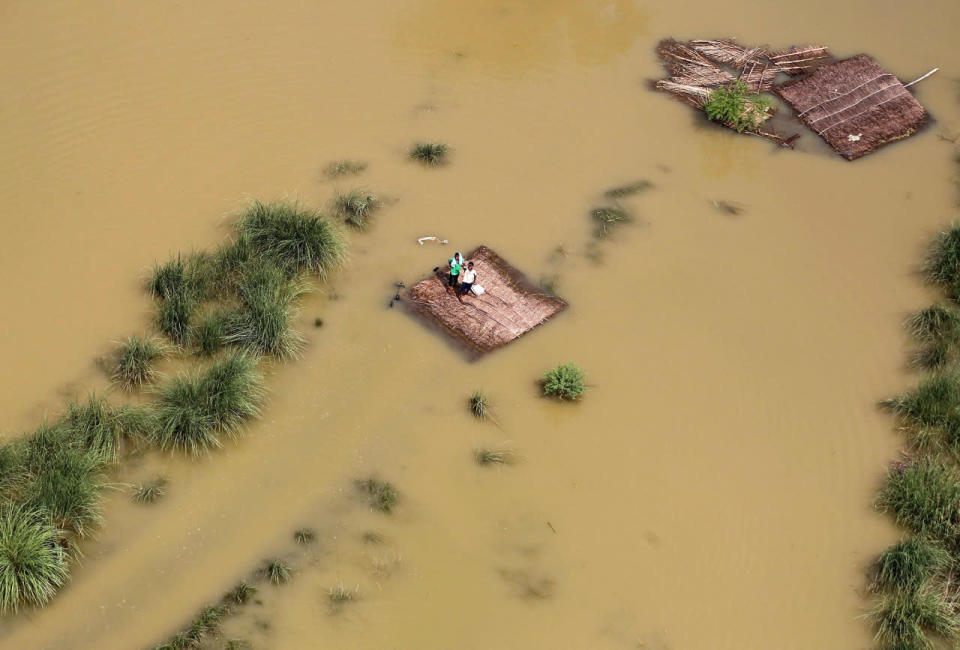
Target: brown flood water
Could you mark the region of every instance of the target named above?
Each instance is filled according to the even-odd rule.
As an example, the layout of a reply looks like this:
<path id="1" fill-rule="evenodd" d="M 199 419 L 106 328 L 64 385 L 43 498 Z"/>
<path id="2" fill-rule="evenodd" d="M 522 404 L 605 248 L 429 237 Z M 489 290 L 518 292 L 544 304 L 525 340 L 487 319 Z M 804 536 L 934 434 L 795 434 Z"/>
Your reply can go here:
<path id="1" fill-rule="evenodd" d="M 226 624 L 225 634 L 271 648 L 642 648 L 665 649 L 868 648 L 871 636 L 862 589 L 865 565 L 899 533 L 870 507 L 882 471 L 901 443 L 875 401 L 907 384 L 900 319 L 928 299 L 912 271 L 926 237 L 955 214 L 953 146 L 937 136 L 959 132 L 956 35 L 960 4 L 937 0 L 918 12 L 899 6 L 814 0 L 788 15 L 771 6 L 732 9 L 707 2 L 440 1 L 124 3 L 6 1 L 0 9 L 0 143 L 2 358 L 0 425 L 6 436 L 31 428 L 66 397 L 105 386 L 94 360 L 115 340 L 148 327 L 151 304 L 138 285 L 152 262 L 176 251 L 213 245 L 225 235 L 224 219 L 250 198 L 297 197 L 309 205 L 326 205 L 335 189 L 361 184 L 393 199 L 367 233 L 352 236 L 351 265 L 305 304 L 301 324 L 310 342 L 302 362 L 270 368 L 271 401 L 244 439 L 198 462 L 154 454 L 123 467 L 118 484 L 166 473 L 171 494 L 152 508 L 135 507 L 121 490 L 108 496 L 105 526 L 50 607 L 3 619 L 0 646 L 11 648 L 138 648 L 160 642 L 267 557 L 288 554 L 297 571 L 289 586 L 261 589 L 262 602 Z M 747 43 L 827 43 L 841 56 L 867 51 L 905 79 L 943 67 L 915 90 L 937 121 L 919 136 L 852 164 L 839 160 L 806 130 L 796 153 L 703 125 L 687 108 L 643 87 L 659 71 L 652 46 L 664 36 L 736 36 Z M 394 280 L 412 281 L 453 253 L 484 242 L 535 277 L 556 275 L 570 309 L 529 336 L 473 364 L 388 302 Z M 590 260 L 588 212 L 607 186 L 646 177 L 656 188 L 628 201 L 643 222 L 622 229 Z M 592 389 L 580 405 L 539 400 L 535 381 L 544 368 L 570 359 L 585 367 Z M 390 518 L 366 510 L 353 494 L 352 481 L 373 474 L 395 482 L 404 499 Z M 417 138 L 439 138 L 455 148 L 451 166 L 429 171 L 406 162 L 404 151 Z M 519 451 L 523 462 L 497 470 L 476 467 L 471 450 L 500 443 Z M 345 156 L 371 163 L 363 177 L 330 182 L 320 173 L 325 163 Z M 490 394 L 500 425 L 477 423 L 466 413 L 465 398 L 476 387 Z M 360 589 L 358 600 L 331 615 L 325 591 L 339 583 Z M 318 545 L 296 551 L 291 531 L 305 525 L 319 529 Z M 710 200 L 735 201 L 745 208 L 738 218 L 716 212 Z M 449 247 L 416 245 L 424 234 L 450 238 Z M 365 530 L 384 536 L 380 545 L 362 541 Z"/>

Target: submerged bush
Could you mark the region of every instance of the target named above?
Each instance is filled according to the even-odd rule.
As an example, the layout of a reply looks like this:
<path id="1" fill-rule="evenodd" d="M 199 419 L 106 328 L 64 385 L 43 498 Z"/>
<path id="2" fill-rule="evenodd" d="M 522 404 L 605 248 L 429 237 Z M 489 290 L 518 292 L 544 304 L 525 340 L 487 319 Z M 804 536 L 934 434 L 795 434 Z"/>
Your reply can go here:
<path id="1" fill-rule="evenodd" d="M 334 178 L 346 175 L 354 175 L 363 172 L 367 167 L 367 163 L 360 161 L 346 159 L 346 160 L 335 161 L 331 163 L 326 167 L 325 172 L 326 176 L 330 178 Z"/>
<path id="2" fill-rule="evenodd" d="M 874 588 L 880 590 L 915 590 L 926 584 L 933 578 L 949 569 L 952 562 L 952 556 L 939 545 L 922 537 L 913 536 L 890 547 L 883 552 L 877 562 L 875 578 L 873 584 Z"/>
<path id="3" fill-rule="evenodd" d="M 275 558 L 267 561 L 264 571 L 270 582 L 277 586 L 288 582 L 291 576 L 291 566 L 285 561 L 279 558 Z"/>
<path id="4" fill-rule="evenodd" d="M 114 359 L 110 375 L 112 380 L 123 387 L 129 389 L 136 388 L 155 379 L 157 372 L 154 366 L 155 362 L 165 356 L 167 348 L 162 342 L 152 337 L 144 338 L 133 335 L 119 343 Z"/>
<path id="5" fill-rule="evenodd" d="M 447 144 L 432 142 L 418 142 L 413 145 L 409 152 L 409 157 L 412 159 L 430 166 L 440 166 L 445 165 L 448 161 L 448 156 L 450 149 Z"/>
<path id="6" fill-rule="evenodd" d="M 747 131 L 756 131 L 762 122 L 769 118 L 768 111 L 773 105 L 770 99 L 754 93 L 749 93 L 746 84 L 738 80 L 725 87 L 717 88 L 711 92 L 703 108 L 709 119 L 734 128 L 739 132 Z"/>
<path id="7" fill-rule="evenodd" d="M 125 439 L 129 437 L 148 435 L 152 429 L 153 423 L 152 414 L 145 409 L 126 406 L 117 407 L 109 405 L 105 399 L 91 395 L 85 403 L 74 402 L 68 403 L 67 412 L 64 418 L 64 423 L 71 431 L 83 449 L 107 461 L 116 461 Z"/>
<path id="8" fill-rule="evenodd" d="M 557 367 L 544 373 L 543 382 L 543 389 L 545 394 L 567 400 L 575 400 L 582 396 L 587 390 L 582 370 L 572 363 L 557 366 Z"/>
<path id="9" fill-rule="evenodd" d="M 136 486 L 132 495 L 132 499 L 135 503 L 142 504 L 152 504 L 166 496 L 168 480 L 162 476 Z"/>
<path id="10" fill-rule="evenodd" d="M 304 343 L 303 337 L 292 328 L 292 322 L 297 313 L 296 300 L 306 289 L 306 285 L 295 278 L 288 278 L 279 267 L 268 264 L 257 264 L 245 270 L 238 285 L 238 290 L 241 306 L 234 312 L 228 315 L 224 324 L 223 341 L 246 347 L 257 353 L 271 355 L 281 359 L 289 359 L 297 357 Z"/>
<path id="11" fill-rule="evenodd" d="M 879 509 L 892 513 L 897 523 L 919 534 L 923 534 L 939 540 L 950 540 L 957 534 L 957 526 L 960 521 L 960 480 L 954 471 L 939 462 L 931 460 L 918 460 L 892 466 L 887 473 L 886 482 L 879 495 L 877 505 Z"/>
<path id="12" fill-rule="evenodd" d="M 614 226 L 631 221 L 633 217 L 624 209 L 617 206 L 605 206 L 591 210 L 590 215 L 596 223 L 596 227 L 595 234 L 599 237 L 606 237 Z"/>
<path id="13" fill-rule="evenodd" d="M 182 375 L 170 381 L 160 389 L 155 439 L 160 448 L 185 450 L 194 453 L 200 453 L 220 445 L 219 432 L 234 432 L 243 422 L 259 413 L 259 405 L 263 397 L 262 376 L 257 367 L 256 359 L 243 352 L 235 352 L 215 362 L 202 373 L 191 375 Z"/>
<path id="14" fill-rule="evenodd" d="M 69 574 L 66 564 L 66 554 L 60 544 L 58 531 L 46 516 L 39 511 L 17 505 L 8 504 L 0 508 L 0 613 L 15 611 L 22 606 L 41 606 L 48 602 L 59 588 L 64 584 Z"/>
<path id="15" fill-rule="evenodd" d="M 353 190 L 345 194 L 338 194 L 334 201 L 334 208 L 337 215 L 345 219 L 346 223 L 360 230 L 364 230 L 372 216 L 380 207 L 380 201 L 374 194 L 360 190 Z"/>
<path id="16" fill-rule="evenodd" d="M 303 271 L 312 271 L 323 275 L 342 264 L 346 256 L 346 245 L 341 231 L 318 213 L 306 211 L 294 204 L 282 203 L 256 203 L 241 216 L 236 226 L 240 241 L 247 241 L 259 257 L 272 262 L 291 275 Z"/>
<path id="17" fill-rule="evenodd" d="M 187 295 L 197 299 L 207 298 L 210 290 L 213 269 L 209 255 L 203 253 L 195 252 L 189 254 L 185 257 L 178 254 L 165 263 L 155 265 L 152 276 L 148 283 L 148 288 L 151 294 L 158 299 L 165 300 L 177 295 Z"/>
<path id="18" fill-rule="evenodd" d="M 933 240 L 924 265 L 924 270 L 929 281 L 941 287 L 955 300 L 960 298 L 960 222 L 954 222 L 948 229 L 938 234 Z"/>
<path id="19" fill-rule="evenodd" d="M 389 482 L 382 481 L 372 478 L 356 482 L 357 487 L 366 497 L 368 504 L 371 508 L 387 514 L 391 513 L 399 500 L 399 494 L 395 487 Z"/>

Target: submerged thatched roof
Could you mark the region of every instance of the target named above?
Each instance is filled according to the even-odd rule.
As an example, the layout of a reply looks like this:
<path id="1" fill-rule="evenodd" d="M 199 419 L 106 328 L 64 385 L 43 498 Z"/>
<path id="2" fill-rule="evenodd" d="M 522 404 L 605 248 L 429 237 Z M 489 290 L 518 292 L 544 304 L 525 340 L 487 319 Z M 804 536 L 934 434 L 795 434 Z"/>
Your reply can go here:
<path id="1" fill-rule="evenodd" d="M 480 296 L 469 295 L 458 301 L 447 287 L 446 271 L 442 269 L 410 288 L 407 303 L 414 312 L 461 344 L 474 356 L 480 356 L 514 340 L 566 308 L 568 303 L 558 297 L 545 292 L 532 284 L 517 270 L 486 246 L 481 246 L 465 256 L 467 261 L 473 261 L 478 274 L 478 282 L 487 292 Z"/>
<path id="2" fill-rule="evenodd" d="M 808 45 L 799 47 L 795 46 L 787 49 L 769 53 L 767 58 L 782 71 L 791 76 L 799 75 L 813 70 L 821 65 L 833 61 L 827 47 L 821 46 Z"/>
<path id="3" fill-rule="evenodd" d="M 852 58 L 820 66 L 812 74 L 786 83 L 774 90 L 793 107 L 801 120 L 822 137 L 840 154 L 850 160 L 858 158 L 889 142 L 908 137 L 926 122 L 927 115 L 925 110 L 901 82 L 866 55 L 861 54 Z"/>

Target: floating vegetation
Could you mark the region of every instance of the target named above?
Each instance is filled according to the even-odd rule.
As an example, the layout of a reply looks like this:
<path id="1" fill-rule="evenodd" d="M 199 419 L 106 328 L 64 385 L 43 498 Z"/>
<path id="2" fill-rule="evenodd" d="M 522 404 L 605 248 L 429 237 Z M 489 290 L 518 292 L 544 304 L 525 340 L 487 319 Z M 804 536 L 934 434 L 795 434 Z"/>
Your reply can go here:
<path id="1" fill-rule="evenodd" d="M 345 261 L 347 252 L 346 243 L 340 230 L 319 213 L 304 210 L 295 204 L 283 203 L 265 203 L 256 202 L 241 216 L 236 225 L 238 235 L 258 252 L 262 260 L 271 262 L 290 275 L 308 270 L 322 276 L 339 267 Z"/>
<path id="2" fill-rule="evenodd" d="M 164 497 L 167 491 L 168 480 L 162 476 L 136 486 L 131 497 L 134 502 L 140 504 L 152 504 Z"/>
<path id="3" fill-rule="evenodd" d="M 477 418 L 481 420 L 487 419 L 490 415 L 488 398 L 480 391 L 474 391 L 469 398 L 469 407 L 472 414 Z"/>
<path id="4" fill-rule="evenodd" d="M 5 504 L 0 510 L 0 612 L 5 613 L 18 610 L 21 606 L 41 606 L 47 603 L 68 578 L 65 552 L 59 543 L 59 534 L 56 528 L 42 512 L 15 504 Z"/>
<path id="5" fill-rule="evenodd" d="M 356 175 L 365 171 L 368 166 L 366 162 L 346 159 L 330 163 L 325 169 L 325 175 L 329 178 L 335 178 L 350 175 Z"/>
<path id="6" fill-rule="evenodd" d="M 367 499 L 368 504 L 371 508 L 387 514 L 391 513 L 399 499 L 399 494 L 395 487 L 388 482 L 378 480 L 373 478 L 369 478 L 356 483 L 359 490 L 364 494 Z"/>
<path id="7" fill-rule="evenodd" d="M 590 215 L 596 224 L 595 232 L 596 236 L 602 238 L 609 235 L 613 227 L 632 221 L 632 216 L 624 209 L 618 206 L 604 206 L 591 210 Z"/>
<path id="8" fill-rule="evenodd" d="M 413 145 L 409 152 L 410 158 L 429 166 L 440 166 L 445 165 L 448 161 L 448 155 L 450 151 L 450 147 L 446 144 L 433 142 L 418 142 Z"/>
<path id="9" fill-rule="evenodd" d="M 513 464 L 516 459 L 515 453 L 507 449 L 479 449 L 474 451 L 474 458 L 477 464 L 484 466 L 500 464 L 505 465 Z"/>
<path id="10" fill-rule="evenodd" d="M 264 571 L 266 576 L 271 583 L 275 585 L 282 585 L 289 581 L 292 571 L 292 567 L 284 560 L 280 558 L 274 558 L 266 562 Z"/>
<path id="11" fill-rule="evenodd" d="M 110 375 L 112 381 L 127 389 L 137 388 L 154 380 L 158 374 L 154 366 L 157 361 L 165 356 L 167 352 L 167 346 L 157 339 L 150 337 L 141 337 L 133 335 L 118 344 L 117 350 L 113 360 Z"/>
<path id="12" fill-rule="evenodd" d="M 353 588 L 349 588 L 342 582 L 335 585 L 328 590 L 328 598 L 331 606 L 331 610 L 335 612 L 347 604 L 357 599 L 359 595 L 359 585 Z"/>
<path id="13" fill-rule="evenodd" d="M 709 119 L 733 128 L 741 133 L 745 131 L 756 132 L 764 121 L 770 117 L 773 104 L 771 99 L 748 91 L 746 84 L 739 80 L 733 82 L 727 86 L 715 88 L 709 95 L 703 106 L 704 111 Z"/>
<path id="14" fill-rule="evenodd" d="M 644 179 L 643 179 L 624 185 L 611 188 L 604 192 L 604 196 L 611 199 L 619 199 L 634 195 L 645 191 L 653 187 L 653 183 Z"/>
<path id="15" fill-rule="evenodd" d="M 179 376 L 160 388 L 157 409 L 157 425 L 154 436 L 156 443 L 163 449 L 176 449 L 198 454 L 220 446 L 219 432 L 233 433 L 241 424 L 259 413 L 259 405 L 263 397 L 262 376 L 257 367 L 255 358 L 243 352 L 235 352 L 215 362 L 207 369 L 199 374 Z"/>
<path id="16" fill-rule="evenodd" d="M 543 378 L 543 388 L 544 394 L 566 400 L 577 400 L 587 391 L 583 371 L 573 363 L 566 363 L 545 372 Z"/>
<path id="17" fill-rule="evenodd" d="M 723 200 L 711 200 L 710 203 L 715 209 L 723 214 L 730 216 L 738 216 L 743 212 L 743 208 L 738 204 Z"/>
<path id="18" fill-rule="evenodd" d="M 369 192 L 357 189 L 346 193 L 338 194 L 334 201 L 334 210 L 337 215 L 345 219 L 346 223 L 361 231 L 365 229 L 371 217 L 379 208 L 381 204 L 377 196 Z"/>
<path id="19" fill-rule="evenodd" d="M 299 544 L 304 545 L 310 544 L 314 542 L 316 537 L 316 531 L 311 528 L 302 528 L 295 531 L 294 536 L 295 541 Z"/>

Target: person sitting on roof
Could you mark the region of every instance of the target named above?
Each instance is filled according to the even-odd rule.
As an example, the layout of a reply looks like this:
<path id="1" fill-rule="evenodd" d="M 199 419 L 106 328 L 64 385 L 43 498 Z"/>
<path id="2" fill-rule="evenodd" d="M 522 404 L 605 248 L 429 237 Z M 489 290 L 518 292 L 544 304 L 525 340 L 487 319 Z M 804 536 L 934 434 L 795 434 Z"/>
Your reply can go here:
<path id="1" fill-rule="evenodd" d="M 464 262 L 460 252 L 455 252 L 454 256 L 450 258 L 448 262 L 450 271 L 449 272 L 448 286 L 454 293 L 456 295 L 459 276 Z"/>
<path id="2" fill-rule="evenodd" d="M 463 278 L 457 298 L 462 302 L 462 296 L 470 293 L 471 289 L 477 278 L 477 272 L 474 268 L 474 264 L 472 261 L 467 264 L 467 268 L 463 271 Z"/>

